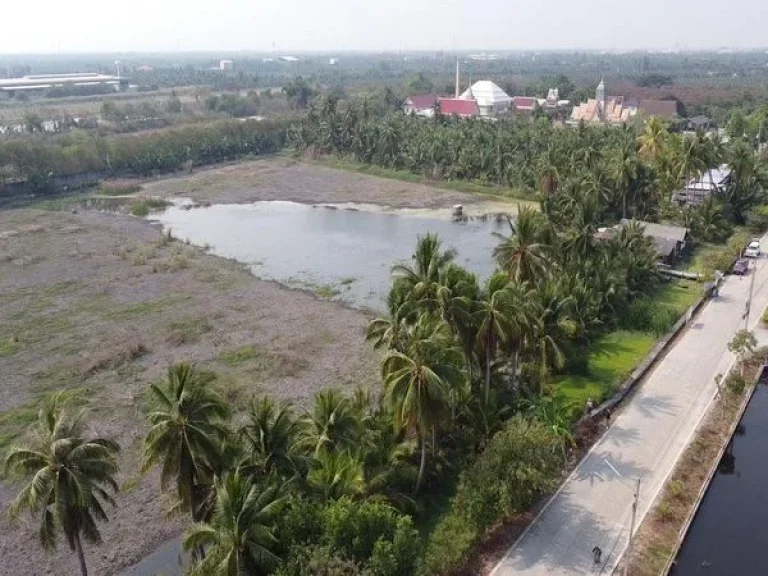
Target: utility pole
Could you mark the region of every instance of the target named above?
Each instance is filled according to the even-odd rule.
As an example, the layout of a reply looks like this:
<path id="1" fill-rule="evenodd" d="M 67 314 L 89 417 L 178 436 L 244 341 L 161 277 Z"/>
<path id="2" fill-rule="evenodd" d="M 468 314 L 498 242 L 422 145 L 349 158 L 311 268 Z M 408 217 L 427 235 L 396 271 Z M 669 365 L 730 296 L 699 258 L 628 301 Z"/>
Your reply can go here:
<path id="1" fill-rule="evenodd" d="M 641 479 L 639 477 L 636 482 L 635 492 L 634 492 L 631 518 L 629 534 L 629 538 L 624 565 L 623 576 L 628 576 L 629 562 L 631 554 L 634 534 L 634 528 L 638 503 Z"/>

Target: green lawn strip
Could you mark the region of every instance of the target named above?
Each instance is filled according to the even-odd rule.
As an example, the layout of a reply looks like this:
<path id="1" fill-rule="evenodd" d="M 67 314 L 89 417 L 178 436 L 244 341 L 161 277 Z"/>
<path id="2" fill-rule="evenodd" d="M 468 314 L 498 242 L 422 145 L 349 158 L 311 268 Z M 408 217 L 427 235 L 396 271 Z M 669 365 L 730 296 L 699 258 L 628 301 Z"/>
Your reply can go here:
<path id="1" fill-rule="evenodd" d="M 655 336 L 645 332 L 630 330 L 615 330 L 599 337 L 591 348 L 588 361 L 588 375 L 567 375 L 556 378 L 553 382 L 553 387 L 563 395 L 568 403 L 573 406 L 575 412 L 580 413 L 589 398 L 598 403 L 616 391 L 621 384 L 652 349 L 657 340 Z M 702 296 L 702 286 L 698 282 L 674 281 L 660 287 L 652 296 L 655 302 L 673 309 L 680 316 Z"/>
<path id="2" fill-rule="evenodd" d="M 669 306 L 679 314 L 683 313 L 699 299 L 700 299 L 703 293 L 703 285 L 694 281 L 682 281 L 673 281 L 664 285 L 652 296 L 655 302 L 664 305 Z"/>
<path id="3" fill-rule="evenodd" d="M 618 330 L 602 335 L 592 346 L 588 361 L 588 376 L 568 375 L 555 379 L 553 385 L 577 411 L 581 411 L 588 399 L 599 401 L 610 395 L 643 359 L 652 348 L 656 341 L 653 335 L 641 331 Z"/>
<path id="4" fill-rule="evenodd" d="M 531 202 L 535 201 L 535 196 L 519 189 L 505 188 L 468 181 L 454 180 L 440 180 L 430 179 L 408 171 L 366 164 L 333 157 L 321 157 L 307 162 L 324 166 L 373 176 L 457 191 L 475 194 L 479 194 L 494 198 L 505 200 L 512 198 Z"/>

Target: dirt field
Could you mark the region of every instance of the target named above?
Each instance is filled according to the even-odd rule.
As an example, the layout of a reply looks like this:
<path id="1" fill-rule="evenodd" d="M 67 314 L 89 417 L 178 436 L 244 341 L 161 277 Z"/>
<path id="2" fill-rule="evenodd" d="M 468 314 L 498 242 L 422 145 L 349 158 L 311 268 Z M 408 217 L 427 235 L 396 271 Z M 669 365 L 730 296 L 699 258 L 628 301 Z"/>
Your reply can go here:
<path id="1" fill-rule="evenodd" d="M 482 204 L 489 206 L 488 211 L 494 211 L 490 204 L 497 204 L 480 195 L 457 192 L 440 188 L 365 175 L 301 162 L 286 157 L 272 157 L 215 168 L 200 170 L 187 175 L 150 181 L 143 184 L 143 192 L 151 195 L 188 197 L 201 202 L 224 203 L 239 203 L 263 200 L 286 200 L 304 203 L 340 203 L 351 202 L 401 208 L 448 208 L 455 204 L 472 205 Z M 517 200 L 505 204 L 506 209 L 515 207 Z"/>
<path id="2" fill-rule="evenodd" d="M 96 432 L 116 438 L 123 448 L 118 508 L 110 513 L 110 522 L 101 526 L 104 545 L 85 550 L 92 574 L 115 574 L 181 531 L 180 523 L 165 520 L 167 502 L 160 496 L 157 476 L 137 477 L 137 460 L 144 429 L 141 412 L 142 395 L 148 383 L 162 377 L 169 363 L 188 358 L 217 371 L 222 390 L 234 405 L 242 408 L 253 394 L 265 393 L 302 402 L 323 386 L 347 388 L 376 381 L 377 360 L 362 338 L 367 316 L 310 295 L 256 279 L 238 265 L 177 242 L 164 242 L 159 230 L 141 220 L 125 216 L 85 212 L 78 213 L 13 210 L 0 213 L 0 453 L 7 449 L 35 416 L 36 407 L 44 394 L 63 388 L 78 388 L 90 406 Z M 62 541 L 55 554 L 44 554 L 36 541 L 37 525 L 26 516 L 17 527 L 10 527 L 3 515 L 0 521 L 0 574 L 76 574 L 76 560 Z M 270 182 L 281 180 L 280 175 L 258 163 L 262 191 L 279 195 Z M 0 509 L 5 511 L 16 490 L 8 479 L 0 485 Z M 210 186 L 210 171 L 193 178 Z M 247 199 L 246 189 L 225 199 Z M 208 198 L 224 199 L 216 190 Z"/>

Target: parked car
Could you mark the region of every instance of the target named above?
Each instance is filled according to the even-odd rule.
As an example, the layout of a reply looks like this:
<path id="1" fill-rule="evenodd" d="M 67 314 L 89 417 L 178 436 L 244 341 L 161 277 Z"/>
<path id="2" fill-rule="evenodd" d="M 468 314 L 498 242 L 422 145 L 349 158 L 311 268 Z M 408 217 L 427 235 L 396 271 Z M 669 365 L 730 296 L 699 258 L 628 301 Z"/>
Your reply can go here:
<path id="1" fill-rule="evenodd" d="M 740 275 L 741 276 L 747 274 L 749 269 L 749 261 L 744 258 L 739 258 L 735 263 L 732 269 L 732 273 L 736 275 Z"/>
<path id="2" fill-rule="evenodd" d="M 758 258 L 761 254 L 760 243 L 758 239 L 753 239 L 748 245 L 744 253 L 744 257 L 754 258 Z"/>

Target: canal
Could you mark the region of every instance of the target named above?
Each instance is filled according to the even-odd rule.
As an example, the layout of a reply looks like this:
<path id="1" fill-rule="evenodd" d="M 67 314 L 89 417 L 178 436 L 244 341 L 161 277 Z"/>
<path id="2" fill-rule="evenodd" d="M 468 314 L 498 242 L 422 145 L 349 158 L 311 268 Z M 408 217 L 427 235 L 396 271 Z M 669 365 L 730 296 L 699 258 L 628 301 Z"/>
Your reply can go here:
<path id="1" fill-rule="evenodd" d="M 671 572 L 675 576 L 743 576 L 768 574 L 768 462 L 766 447 L 768 439 L 768 379 L 763 375 L 756 389 L 703 499 Z"/>

